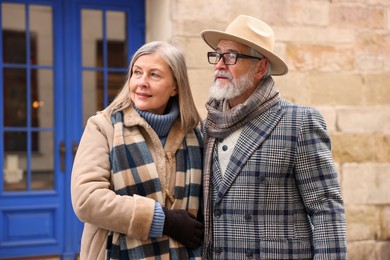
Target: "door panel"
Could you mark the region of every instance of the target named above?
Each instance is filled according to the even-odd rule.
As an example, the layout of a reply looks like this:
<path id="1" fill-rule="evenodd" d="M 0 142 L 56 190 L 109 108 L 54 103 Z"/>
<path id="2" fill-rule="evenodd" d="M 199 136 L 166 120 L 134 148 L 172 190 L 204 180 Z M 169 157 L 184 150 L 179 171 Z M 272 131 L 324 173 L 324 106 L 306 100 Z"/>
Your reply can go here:
<path id="1" fill-rule="evenodd" d="M 83 225 L 74 214 L 70 198 L 70 184 L 72 164 L 87 118 L 108 105 L 122 86 L 126 77 L 130 55 L 144 43 L 145 8 L 143 0 L 132 1 L 122 0 L 111 1 L 107 0 L 0 0 L 1 18 L 0 50 L 2 59 L 0 63 L 0 166 L 2 170 L 0 178 L 0 258 L 30 256 L 57 255 L 64 259 L 75 259 L 80 248 L 81 231 Z"/>
<path id="2" fill-rule="evenodd" d="M 0 238 L 0 257 L 6 257 L 41 254 L 53 254 L 61 251 L 63 240 L 63 230 L 61 222 L 64 218 L 64 208 L 60 206 L 63 199 L 63 176 L 55 170 L 57 162 L 56 153 L 56 138 L 62 138 L 56 133 L 59 126 L 54 118 L 62 118 L 61 110 L 54 109 L 54 103 L 56 87 L 54 80 L 57 69 L 53 62 L 53 47 L 56 42 L 53 16 L 58 7 L 52 3 L 41 1 L 36 5 L 34 1 L 24 2 L 13 2 L 1 1 L 1 49 L 3 56 L 0 73 L 1 85 L 0 95 L 2 110 L 0 130 L 1 134 L 0 165 L 2 169 L 2 178 L 0 178 L 0 227 L 2 234 Z"/>

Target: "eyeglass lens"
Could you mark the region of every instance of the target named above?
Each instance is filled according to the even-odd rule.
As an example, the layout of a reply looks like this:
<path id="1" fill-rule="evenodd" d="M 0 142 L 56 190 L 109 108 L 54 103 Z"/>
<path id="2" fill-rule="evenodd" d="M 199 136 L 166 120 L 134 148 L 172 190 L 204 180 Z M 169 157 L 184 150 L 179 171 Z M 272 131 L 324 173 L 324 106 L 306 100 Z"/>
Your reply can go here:
<path id="1" fill-rule="evenodd" d="M 223 53 L 223 54 L 215 52 L 210 52 L 209 54 L 208 52 L 209 63 L 213 64 L 217 64 L 222 57 L 224 64 L 228 65 L 232 65 L 236 63 L 237 58 L 237 54 L 235 53 Z"/>

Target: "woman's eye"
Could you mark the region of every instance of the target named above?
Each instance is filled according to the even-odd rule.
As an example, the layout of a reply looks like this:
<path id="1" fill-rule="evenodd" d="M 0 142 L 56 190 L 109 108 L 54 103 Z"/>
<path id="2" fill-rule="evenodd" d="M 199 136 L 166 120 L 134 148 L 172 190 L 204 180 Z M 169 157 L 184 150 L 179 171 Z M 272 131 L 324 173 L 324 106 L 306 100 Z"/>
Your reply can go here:
<path id="1" fill-rule="evenodd" d="M 141 75 L 142 74 L 141 71 L 137 70 L 134 70 L 133 73 L 135 75 Z"/>
<path id="2" fill-rule="evenodd" d="M 151 73 L 151 76 L 154 78 L 159 78 L 160 77 L 159 74 L 155 73 Z"/>

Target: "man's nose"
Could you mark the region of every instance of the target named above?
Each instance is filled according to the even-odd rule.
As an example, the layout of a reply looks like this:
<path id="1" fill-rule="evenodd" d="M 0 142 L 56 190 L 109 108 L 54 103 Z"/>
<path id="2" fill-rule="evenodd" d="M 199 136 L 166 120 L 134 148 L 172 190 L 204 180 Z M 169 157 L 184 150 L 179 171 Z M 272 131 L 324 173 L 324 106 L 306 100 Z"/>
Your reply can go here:
<path id="1" fill-rule="evenodd" d="M 221 57 L 217 63 L 216 65 L 215 63 L 215 69 L 226 69 L 227 67 L 227 66 L 224 62 L 223 58 Z"/>

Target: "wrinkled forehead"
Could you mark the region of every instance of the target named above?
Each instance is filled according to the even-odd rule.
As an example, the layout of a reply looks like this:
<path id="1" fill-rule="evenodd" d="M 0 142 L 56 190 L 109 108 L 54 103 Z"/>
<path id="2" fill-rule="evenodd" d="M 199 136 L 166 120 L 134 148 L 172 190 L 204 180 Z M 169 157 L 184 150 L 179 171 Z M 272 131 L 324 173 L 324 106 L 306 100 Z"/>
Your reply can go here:
<path id="1" fill-rule="evenodd" d="M 235 51 L 241 53 L 246 52 L 249 50 L 249 46 L 245 45 L 241 43 L 236 42 L 229 40 L 223 40 L 223 39 L 219 41 L 219 42 L 216 49 L 218 51 L 224 52 Z"/>

